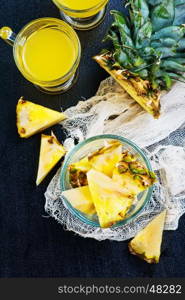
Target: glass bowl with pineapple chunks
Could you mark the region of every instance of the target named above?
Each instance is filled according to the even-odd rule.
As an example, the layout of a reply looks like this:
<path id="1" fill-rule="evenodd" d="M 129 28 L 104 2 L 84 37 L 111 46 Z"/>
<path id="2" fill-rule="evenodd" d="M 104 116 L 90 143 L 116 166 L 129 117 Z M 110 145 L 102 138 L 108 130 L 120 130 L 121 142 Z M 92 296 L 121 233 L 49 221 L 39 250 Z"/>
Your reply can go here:
<path id="1" fill-rule="evenodd" d="M 156 175 L 152 170 L 150 162 L 143 151 L 136 145 L 127 139 L 120 136 L 107 134 L 92 137 L 78 144 L 67 154 L 61 171 L 60 184 L 62 192 L 62 199 L 65 206 L 73 215 L 88 225 L 104 228 L 122 226 L 135 219 L 150 199 L 153 189 L 153 185 L 156 181 Z"/>

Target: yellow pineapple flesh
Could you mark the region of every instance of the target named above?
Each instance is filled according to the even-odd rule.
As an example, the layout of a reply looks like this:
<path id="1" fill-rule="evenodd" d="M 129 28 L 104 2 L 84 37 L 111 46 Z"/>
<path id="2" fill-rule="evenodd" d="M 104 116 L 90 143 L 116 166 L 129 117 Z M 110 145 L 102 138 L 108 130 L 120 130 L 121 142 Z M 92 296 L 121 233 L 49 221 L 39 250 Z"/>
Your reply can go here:
<path id="1" fill-rule="evenodd" d="M 87 156 L 85 157 L 79 161 L 72 164 L 70 166 L 71 170 L 73 167 L 73 169 L 77 169 L 77 170 L 86 172 L 90 170 L 91 166 L 90 162 L 89 161 Z"/>
<path id="2" fill-rule="evenodd" d="M 114 181 L 120 183 L 118 184 L 122 185 L 125 190 L 125 191 L 130 193 L 134 196 L 138 195 L 141 192 L 147 189 L 151 186 L 156 182 L 156 177 L 155 173 L 152 172 L 147 169 L 142 162 L 137 159 L 135 155 L 132 154 L 127 151 L 126 151 L 122 153 L 122 158 L 113 171 L 113 175 L 112 177 Z"/>
<path id="3" fill-rule="evenodd" d="M 114 141 L 116 142 L 109 143 L 107 146 L 103 147 L 88 157 L 88 159 L 92 167 L 93 168 L 100 172 L 101 172 L 107 175 L 108 176 L 112 177 L 113 170 L 115 166 L 119 161 L 121 159 L 122 151 L 122 146 L 120 142 Z"/>
<path id="4" fill-rule="evenodd" d="M 120 142 L 114 141 L 113 142 L 109 142 L 107 146 L 103 147 L 89 155 L 83 158 L 79 161 L 72 164 L 69 167 L 70 180 L 72 187 L 76 188 L 75 187 L 87 185 L 87 178 L 86 173 L 92 168 L 104 173 L 105 174 L 111 177 L 115 166 L 121 158 L 122 152 L 122 146 Z"/>
<path id="5" fill-rule="evenodd" d="M 64 148 L 59 142 L 55 136 L 46 135 L 42 134 L 41 137 L 40 155 L 39 160 L 38 172 L 37 177 L 36 184 L 39 185 L 47 175 L 65 154 L 66 152 Z"/>
<path id="6" fill-rule="evenodd" d="M 88 183 L 90 192 L 92 197 L 99 220 L 100 226 L 103 228 L 109 227 L 119 221 L 123 220 L 127 212 L 131 206 L 133 201 L 133 197 L 129 194 L 126 194 L 124 190 L 118 183 L 114 182 L 111 178 L 100 172 L 95 170 L 91 169 L 87 174 Z"/>
<path id="7" fill-rule="evenodd" d="M 70 165 L 69 166 L 69 173 L 70 183 L 73 188 L 74 188 L 87 185 L 87 178 L 86 174 L 88 170 L 89 171 L 91 167 L 91 165 L 89 162 L 88 157 L 85 157 L 79 161 L 74 163 Z"/>
<path id="8" fill-rule="evenodd" d="M 62 194 L 70 203 L 74 208 L 86 214 L 92 215 L 96 213 L 94 205 L 88 186 L 82 186 L 84 187 L 80 187 L 68 190 L 62 192 Z"/>
<path id="9" fill-rule="evenodd" d="M 17 119 L 17 126 L 19 135 L 23 138 L 27 138 L 39 132 L 56 124 L 67 118 L 66 117 L 65 114 L 47 108 L 37 104 L 35 104 L 29 101 L 25 100 L 21 97 L 18 102 L 16 109 Z"/>
<path id="10" fill-rule="evenodd" d="M 129 249 L 131 253 L 138 256 L 149 263 L 158 263 L 160 258 L 161 250 L 162 237 L 164 228 L 166 214 L 166 210 L 162 212 L 157 216 L 142 230 L 133 238 L 129 244 Z"/>
<path id="11" fill-rule="evenodd" d="M 134 179 L 134 176 L 129 173 L 131 172 L 127 172 L 123 174 L 119 174 L 118 170 L 116 168 L 113 173 L 113 179 L 114 181 L 119 183 L 128 193 L 128 191 L 133 195 L 138 195 L 138 194 L 146 189 L 139 180 Z"/>

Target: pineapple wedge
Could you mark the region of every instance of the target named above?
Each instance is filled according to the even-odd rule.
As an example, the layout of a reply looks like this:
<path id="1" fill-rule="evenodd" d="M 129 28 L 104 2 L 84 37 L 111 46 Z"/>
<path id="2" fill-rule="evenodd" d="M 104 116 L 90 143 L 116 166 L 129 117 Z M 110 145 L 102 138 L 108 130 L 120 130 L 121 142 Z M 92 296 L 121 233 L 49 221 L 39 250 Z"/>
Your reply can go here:
<path id="1" fill-rule="evenodd" d="M 113 170 L 116 164 L 120 161 L 122 154 L 122 146 L 120 142 L 115 141 L 111 143 L 109 143 L 109 145 L 102 148 L 97 151 L 88 157 L 90 163 L 92 167 L 93 168 L 100 172 L 101 172 L 110 177 L 112 177 Z"/>
<path id="2" fill-rule="evenodd" d="M 137 176 L 132 176 L 134 175 L 129 172 L 127 172 L 123 174 L 119 174 L 118 170 L 116 168 L 113 173 L 113 177 L 112 177 L 115 182 L 117 182 L 124 188 L 125 192 L 129 192 L 134 196 L 138 195 L 138 194 L 147 189 L 153 184 L 149 177 L 147 175 L 143 176 L 145 175 L 138 176 L 138 178 L 137 180 Z M 143 184 L 143 181 L 146 182 L 146 185 Z"/>
<path id="3" fill-rule="evenodd" d="M 128 194 L 126 194 L 124 190 L 119 184 L 115 182 L 109 177 L 102 173 L 92 169 L 87 173 L 87 177 L 90 191 L 100 223 L 101 228 L 106 228 L 111 226 L 117 222 L 123 220 L 127 212 L 131 206 L 133 201 L 133 197 Z"/>
<path id="4" fill-rule="evenodd" d="M 81 186 L 85 186 L 89 183 L 87 183 L 87 178 L 86 173 L 91 169 L 91 165 L 89 162 L 88 157 L 85 157 L 79 161 L 70 165 L 69 167 L 69 171 L 70 183 L 73 188 L 76 188 Z"/>
<path id="5" fill-rule="evenodd" d="M 89 171 L 91 167 L 91 165 L 89 161 L 88 156 L 85 157 L 79 161 L 72 164 L 71 164 L 69 168 L 71 169 L 69 170 L 74 170 L 72 171 L 76 170 L 80 171 L 85 172 Z"/>
<path id="6" fill-rule="evenodd" d="M 95 152 L 90 155 L 85 157 L 79 161 L 70 165 L 69 168 L 71 186 L 75 188 L 79 186 L 83 186 L 88 184 L 87 182 L 87 178 L 86 173 L 92 168 L 97 170 L 111 177 L 115 166 L 119 161 L 121 159 L 122 153 L 122 146 L 120 142 L 114 141 L 115 142 L 111 142 L 106 146 L 101 148 Z"/>
<path id="7" fill-rule="evenodd" d="M 162 237 L 164 226 L 166 214 L 166 210 L 165 210 L 157 216 L 142 230 L 134 237 L 129 244 L 129 249 L 131 253 L 138 256 L 143 259 L 149 263 L 157 263 L 159 262 L 161 249 Z"/>
<path id="8" fill-rule="evenodd" d="M 37 177 L 36 184 L 38 186 L 52 169 L 57 163 L 65 154 L 65 150 L 63 146 L 62 146 L 54 135 L 51 136 L 42 134 L 41 137 L 41 144 L 40 151 L 39 164 Z"/>
<path id="9" fill-rule="evenodd" d="M 130 193 L 134 196 L 138 195 L 141 192 L 147 189 L 151 186 L 156 182 L 156 177 L 155 173 L 150 171 L 139 161 L 137 159 L 135 156 L 127 151 L 126 151 L 124 152 L 123 152 L 121 161 L 119 162 L 113 171 L 113 175 L 112 177 L 114 181 L 119 183 L 124 188 L 126 193 Z"/>
<path id="10" fill-rule="evenodd" d="M 153 95 L 148 95 L 148 86 L 149 82 L 138 77 L 132 78 L 127 79 L 126 72 L 124 76 L 124 70 L 122 69 L 112 69 L 108 67 L 108 61 L 106 57 L 108 57 L 108 54 L 104 55 L 103 54 L 101 55 L 94 56 L 94 60 L 113 77 L 127 92 L 132 98 L 140 104 L 140 106 L 155 118 L 159 118 L 160 114 L 160 94 L 161 93 L 157 92 L 152 96 Z"/>
<path id="11" fill-rule="evenodd" d="M 70 203 L 74 208 L 86 214 L 92 215 L 96 213 L 94 205 L 88 186 L 83 186 L 85 187 L 81 187 L 68 190 L 62 192 L 62 194 Z"/>
<path id="12" fill-rule="evenodd" d="M 47 108 L 33 103 L 25 100 L 21 97 L 18 102 L 16 109 L 17 119 L 17 126 L 20 137 L 25 138 L 32 136 L 32 135 L 41 131 L 58 123 L 66 118 L 65 114 Z"/>

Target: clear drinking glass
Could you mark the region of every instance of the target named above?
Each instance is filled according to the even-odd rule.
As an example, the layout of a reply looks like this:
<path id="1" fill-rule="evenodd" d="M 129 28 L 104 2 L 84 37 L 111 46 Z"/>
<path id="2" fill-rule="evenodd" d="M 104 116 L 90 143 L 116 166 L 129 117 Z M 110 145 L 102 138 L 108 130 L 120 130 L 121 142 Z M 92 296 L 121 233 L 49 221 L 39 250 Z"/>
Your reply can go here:
<path id="1" fill-rule="evenodd" d="M 93 28 L 99 25 L 102 21 L 105 15 L 106 11 L 106 6 L 109 1 L 110 0 L 52 0 L 56 5 L 59 9 L 61 14 L 61 17 L 76 29 L 81 30 L 88 30 Z"/>
<path id="2" fill-rule="evenodd" d="M 76 80 L 77 76 L 77 69 L 79 65 L 81 54 L 81 46 L 77 35 L 71 26 L 59 19 L 51 18 L 41 18 L 33 21 L 26 25 L 17 35 L 8 27 L 4 27 L 0 29 L 0 37 L 13 46 L 13 53 L 15 62 L 19 70 L 25 78 L 38 87 L 41 91 L 52 94 L 56 94 L 64 92 L 72 86 Z"/>
<path id="3" fill-rule="evenodd" d="M 123 150 L 129 150 L 132 154 L 136 155 L 139 160 L 143 163 L 148 170 L 152 171 L 152 168 L 150 162 L 143 151 L 135 144 L 127 139 L 120 136 L 113 135 L 109 134 L 95 136 L 84 141 L 80 143 L 71 150 L 67 155 L 63 164 L 61 172 L 60 182 L 61 190 L 64 191 L 72 188 L 70 184 L 69 175 L 69 165 L 78 161 L 91 153 L 96 151 L 105 145 L 106 142 L 115 141 L 120 141 L 123 146 Z M 152 187 L 140 193 L 137 197 L 137 201 L 133 203 L 125 218 L 121 221 L 116 223 L 113 227 L 117 227 L 122 226 L 134 220 L 139 214 L 143 209 L 150 199 L 153 191 L 153 187 Z M 100 227 L 97 215 L 90 216 L 81 212 L 73 207 L 65 197 L 62 197 L 65 205 L 68 208 L 72 215 L 76 216 L 79 219 L 86 224 L 91 226 Z"/>

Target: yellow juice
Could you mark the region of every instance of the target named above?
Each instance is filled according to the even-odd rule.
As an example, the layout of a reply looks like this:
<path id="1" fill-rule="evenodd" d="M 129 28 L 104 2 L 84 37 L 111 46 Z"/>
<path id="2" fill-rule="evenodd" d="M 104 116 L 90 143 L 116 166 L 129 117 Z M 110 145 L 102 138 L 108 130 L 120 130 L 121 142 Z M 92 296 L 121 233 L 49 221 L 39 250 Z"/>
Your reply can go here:
<path id="1" fill-rule="evenodd" d="M 67 14 L 72 17 L 82 18 L 86 18 L 92 16 L 96 14 L 107 4 L 108 0 L 53 0 L 58 6 L 61 9 Z M 68 9 L 62 8 L 62 7 L 63 6 L 67 8 Z M 83 11 L 84 9 L 84 13 Z"/>
<path id="2" fill-rule="evenodd" d="M 43 81 L 46 82 L 50 82 L 58 79 L 66 75 L 71 69 L 74 64 L 76 57 L 76 53 L 74 44 L 72 40 L 62 31 L 58 29 L 48 27 L 39 29 L 31 34 L 27 39 L 25 43 L 21 52 L 22 58 L 22 67 L 26 73 L 33 78 L 35 83 Z"/>

